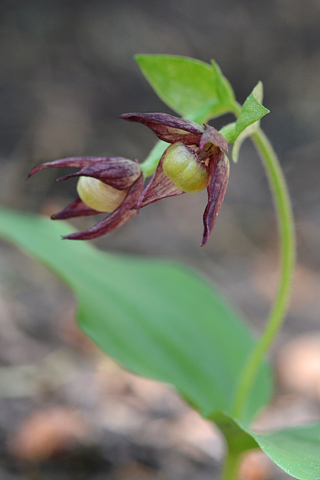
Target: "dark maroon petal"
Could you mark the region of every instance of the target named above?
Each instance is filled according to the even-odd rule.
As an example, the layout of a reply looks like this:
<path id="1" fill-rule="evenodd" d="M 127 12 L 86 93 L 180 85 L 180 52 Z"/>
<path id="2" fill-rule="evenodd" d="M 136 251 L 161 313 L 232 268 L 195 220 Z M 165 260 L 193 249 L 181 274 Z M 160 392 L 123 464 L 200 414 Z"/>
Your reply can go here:
<path id="1" fill-rule="evenodd" d="M 207 188 L 208 196 L 208 200 L 203 217 L 204 229 L 201 246 L 205 245 L 209 238 L 221 208 L 227 187 L 229 175 L 229 161 L 222 151 L 220 150 L 215 159 L 210 162 L 209 167 L 212 172 L 210 182 Z"/>
<path id="2" fill-rule="evenodd" d="M 164 172 L 162 167 L 165 151 L 161 159 L 155 172 L 151 178 L 147 186 L 141 195 L 137 204 L 137 213 L 139 213 L 140 208 L 157 201 L 165 198 L 180 195 L 186 192 L 177 188 L 173 181 L 168 178 Z"/>
<path id="3" fill-rule="evenodd" d="M 27 179 L 38 172 L 44 169 L 54 167 L 54 168 L 63 167 L 73 167 L 82 168 L 94 164 L 102 162 L 106 162 L 111 159 L 118 158 L 123 158 L 121 157 L 70 157 L 61 159 L 51 162 L 47 162 L 39 165 L 33 168 L 28 175 Z"/>
<path id="4" fill-rule="evenodd" d="M 201 150 L 207 143 L 210 143 L 228 152 L 228 145 L 226 140 L 224 136 L 213 127 L 209 125 L 205 124 L 205 130 L 201 138 L 199 146 Z"/>
<path id="5" fill-rule="evenodd" d="M 129 189 L 126 197 L 119 207 L 113 212 L 100 222 L 86 231 L 74 233 L 63 237 L 64 239 L 83 240 L 87 240 L 96 238 L 106 234 L 114 230 L 122 225 L 132 217 L 136 215 L 136 210 L 132 208 L 136 205 L 143 189 L 143 178 L 142 174 Z"/>
<path id="6" fill-rule="evenodd" d="M 162 113 L 128 113 L 120 116 L 122 119 L 141 123 L 152 129 L 161 140 L 170 143 L 181 142 L 188 145 L 194 144 L 198 146 L 204 130 L 201 126 L 194 122 L 175 117 L 171 115 Z"/>
<path id="7" fill-rule="evenodd" d="M 95 178 L 111 186 L 120 190 L 123 190 L 131 186 L 141 174 L 139 163 L 122 157 L 109 157 L 107 161 L 99 162 L 98 164 L 90 165 L 81 169 L 80 171 L 67 175 L 58 179 L 59 181 L 68 179 L 74 177 L 86 176 Z"/>
<path id="8" fill-rule="evenodd" d="M 59 212 L 55 214 L 54 214 L 50 217 L 55 220 L 58 219 L 66 219 L 74 217 L 87 216 L 95 215 L 101 213 L 89 207 L 78 197 L 78 198 L 69 205 Z"/>

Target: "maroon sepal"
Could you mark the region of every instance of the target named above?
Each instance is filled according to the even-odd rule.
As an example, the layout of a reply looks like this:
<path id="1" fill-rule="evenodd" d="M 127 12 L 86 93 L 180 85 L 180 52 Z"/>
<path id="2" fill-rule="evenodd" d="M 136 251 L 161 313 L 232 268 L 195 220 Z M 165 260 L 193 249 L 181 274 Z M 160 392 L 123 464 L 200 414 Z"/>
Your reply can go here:
<path id="1" fill-rule="evenodd" d="M 226 152 L 228 152 L 228 145 L 225 137 L 213 127 L 209 125 L 205 124 L 204 123 L 205 128 L 204 132 L 201 138 L 199 146 L 200 150 L 203 149 L 206 144 L 212 144 L 218 147 L 223 149 Z"/>
<path id="2" fill-rule="evenodd" d="M 78 198 L 62 210 L 59 212 L 52 215 L 51 214 L 51 219 L 55 220 L 66 219 L 75 217 L 96 215 L 102 213 L 93 209 L 88 206 L 78 197 Z"/>
<path id="3" fill-rule="evenodd" d="M 201 126 L 194 122 L 175 117 L 171 115 L 163 113 L 128 113 L 120 115 L 120 118 L 127 120 L 141 123 L 152 129 L 159 139 L 169 143 L 181 142 L 187 145 L 199 145 L 200 139 L 204 131 Z"/>
<path id="4" fill-rule="evenodd" d="M 58 168 L 59 167 L 71 167 L 82 168 L 90 165 L 108 160 L 108 158 L 118 158 L 116 157 L 70 157 L 61 159 L 54 161 L 41 164 L 33 168 L 28 174 L 27 179 L 28 179 L 35 174 L 44 169 L 54 167 Z"/>
<path id="5" fill-rule="evenodd" d="M 120 190 L 123 190 L 129 187 L 140 176 L 141 172 L 139 164 L 137 162 L 121 157 L 108 157 L 104 160 L 95 164 L 87 166 L 78 171 L 59 178 L 58 181 L 66 180 L 70 178 L 84 176 L 96 178 L 104 183 Z"/>
<path id="6" fill-rule="evenodd" d="M 140 208 L 162 199 L 183 194 L 185 192 L 177 188 L 172 180 L 170 180 L 164 172 L 162 167 L 163 161 L 166 151 L 165 151 L 162 156 L 157 168 L 155 172 L 151 178 L 147 186 L 142 193 L 138 201 L 136 208 L 138 214 L 140 209 Z"/>
<path id="7" fill-rule="evenodd" d="M 221 149 L 216 156 L 209 164 L 209 167 L 211 175 L 211 179 L 207 188 L 208 196 L 208 200 L 203 217 L 204 229 L 201 246 L 205 245 L 209 238 L 221 208 L 227 187 L 229 175 L 229 161 Z"/>

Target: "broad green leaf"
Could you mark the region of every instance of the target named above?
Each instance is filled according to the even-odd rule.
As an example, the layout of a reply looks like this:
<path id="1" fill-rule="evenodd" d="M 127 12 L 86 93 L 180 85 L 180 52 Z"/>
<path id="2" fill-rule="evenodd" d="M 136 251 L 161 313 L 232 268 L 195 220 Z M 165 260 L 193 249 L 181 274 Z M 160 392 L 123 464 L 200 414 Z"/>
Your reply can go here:
<path id="1" fill-rule="evenodd" d="M 246 429 L 235 419 L 228 415 L 223 412 L 215 412 L 210 418 L 219 428 L 223 434 L 230 450 L 234 453 L 241 453 L 250 450 L 255 449 L 260 447 L 254 438 L 250 430 Z"/>
<path id="2" fill-rule="evenodd" d="M 285 429 L 263 435 L 261 434 L 252 434 L 259 445 L 272 460 L 290 475 L 297 479 L 306 480 L 320 480 L 320 423 L 314 425 L 290 428 Z"/>
<path id="3" fill-rule="evenodd" d="M 39 216 L 20 214 L 3 208 L 0 212 L 0 235 L 12 242 L 43 263 L 64 280 L 78 298 L 78 322 L 83 331 L 103 350 L 133 372 L 174 385 L 183 397 L 189 401 L 202 415 L 208 417 L 216 411 L 230 412 L 240 372 L 253 345 L 252 337 L 237 314 L 213 288 L 196 274 L 182 266 L 163 261 L 155 261 L 134 257 L 108 254 L 95 249 L 89 242 L 61 240 L 60 235 L 70 233 L 70 228 L 66 223 L 54 222 Z M 247 425 L 259 409 L 267 403 L 271 393 L 271 374 L 265 364 L 260 371 L 246 407 L 242 421 Z"/>
<path id="4" fill-rule="evenodd" d="M 197 117 L 201 117 L 201 122 L 230 111 L 230 107 L 234 102 L 234 93 L 228 81 L 222 74 L 219 68 L 215 62 L 210 65 L 201 61 L 185 57 L 165 55 L 137 55 L 136 59 L 142 72 L 152 87 L 161 99 L 171 108 L 182 116 L 194 115 L 193 120 L 198 122 Z M 203 121 L 200 113 L 202 109 L 206 109 L 206 117 Z"/>
<path id="5" fill-rule="evenodd" d="M 235 163 L 238 161 L 239 153 L 243 141 L 253 133 L 260 125 L 260 119 L 270 111 L 262 105 L 263 95 L 263 86 L 262 82 L 258 82 L 258 83 L 251 93 L 245 101 L 242 107 L 241 112 L 235 124 L 234 137 L 234 143 L 232 151 L 232 157 Z"/>
<path id="6" fill-rule="evenodd" d="M 268 400 L 271 390 L 270 372 L 266 366 L 262 368 L 247 406 L 245 415 L 240 422 L 232 418 L 230 413 L 235 387 L 248 352 L 253 346 L 252 338 L 232 308 L 200 277 L 182 266 L 161 261 L 153 261 L 103 253 L 85 242 L 61 241 L 60 235 L 70 233 L 70 227 L 64 223 L 53 222 L 43 217 L 19 214 L 9 210 L 1 210 L 0 215 L 0 235 L 12 242 L 46 265 L 64 280 L 77 296 L 79 304 L 78 313 L 79 324 L 83 331 L 107 353 L 133 372 L 174 385 L 183 397 L 203 415 L 217 424 L 226 437 L 229 447 L 240 452 L 260 446 L 272 460 L 292 476 L 302 480 L 315 480 L 320 478 L 320 425 L 292 428 L 266 434 L 259 434 L 248 429 L 248 424 L 255 414 Z"/>
<path id="7" fill-rule="evenodd" d="M 222 103 L 231 104 L 235 103 L 235 95 L 230 83 L 222 73 L 220 68 L 216 62 L 212 58 L 211 62 L 212 68 L 215 75 L 215 83 L 217 91 L 218 97 Z"/>

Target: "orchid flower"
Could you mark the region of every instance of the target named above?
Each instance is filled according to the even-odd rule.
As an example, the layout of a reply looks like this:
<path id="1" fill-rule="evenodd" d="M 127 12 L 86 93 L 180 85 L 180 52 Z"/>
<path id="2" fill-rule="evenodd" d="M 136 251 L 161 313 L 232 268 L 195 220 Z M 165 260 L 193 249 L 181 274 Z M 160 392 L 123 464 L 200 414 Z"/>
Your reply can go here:
<path id="1" fill-rule="evenodd" d="M 186 192 L 193 193 L 203 190 L 207 187 L 208 201 L 203 216 L 204 230 L 201 244 L 202 246 L 208 241 L 223 202 L 229 178 L 229 161 L 224 152 L 228 152 L 228 146 L 225 137 L 212 127 L 206 124 L 202 127 L 194 122 L 182 119 L 163 113 L 129 113 L 121 115 L 123 119 L 141 123 L 152 129 L 159 139 L 171 144 L 164 152 L 156 170 L 147 186 L 142 193 L 137 203 L 137 213 L 141 207 L 167 197 L 180 195 Z"/>
<path id="2" fill-rule="evenodd" d="M 80 177 L 77 186 L 78 198 L 57 214 L 52 215 L 51 219 L 65 219 L 75 217 L 95 215 L 104 212 L 112 212 L 108 216 L 88 230 L 71 234 L 63 237 L 69 239 L 84 240 L 97 238 L 119 227 L 136 214 L 135 206 L 143 190 L 143 179 L 141 170 L 138 162 L 121 157 L 72 157 L 42 164 L 33 168 L 29 174 L 28 178 L 43 169 L 54 167 L 76 167 L 81 169 L 76 172 L 57 179 L 64 180 L 74 177 Z"/>

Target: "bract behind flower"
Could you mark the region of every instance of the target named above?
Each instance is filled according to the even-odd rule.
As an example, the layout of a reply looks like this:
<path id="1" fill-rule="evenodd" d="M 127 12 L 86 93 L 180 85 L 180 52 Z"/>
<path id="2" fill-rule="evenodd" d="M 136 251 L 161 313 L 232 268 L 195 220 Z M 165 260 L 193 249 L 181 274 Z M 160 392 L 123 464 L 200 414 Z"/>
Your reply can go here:
<path id="1" fill-rule="evenodd" d="M 210 236 L 214 226 L 222 205 L 228 184 L 229 174 L 229 161 L 227 156 L 226 156 L 221 149 L 214 161 L 209 163 L 209 166 L 211 177 L 207 190 L 208 194 L 208 200 L 203 217 L 204 229 L 201 246 L 205 245 Z"/>

